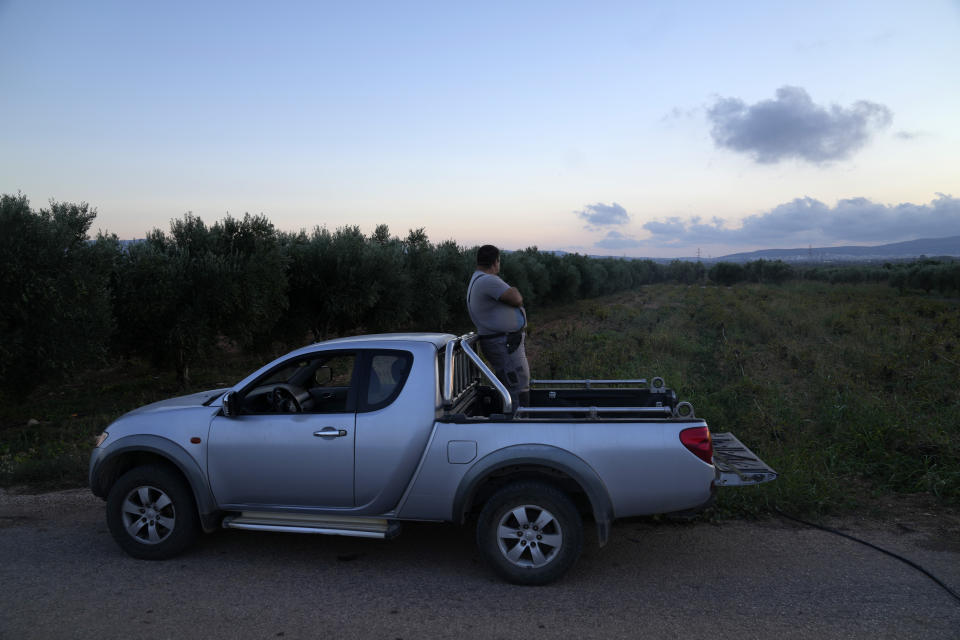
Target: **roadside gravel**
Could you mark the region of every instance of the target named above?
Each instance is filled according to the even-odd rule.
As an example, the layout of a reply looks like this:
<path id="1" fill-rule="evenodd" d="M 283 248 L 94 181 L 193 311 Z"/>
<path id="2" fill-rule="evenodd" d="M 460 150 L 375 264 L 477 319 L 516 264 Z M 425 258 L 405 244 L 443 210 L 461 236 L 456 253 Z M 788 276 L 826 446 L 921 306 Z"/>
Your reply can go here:
<path id="1" fill-rule="evenodd" d="M 225 531 L 208 536 L 183 556 L 166 562 L 139 561 L 125 556 L 112 541 L 104 521 L 103 503 L 84 489 L 30 495 L 0 492 L 0 638 L 406 638 L 709 638 L 956 638 L 960 623 L 960 604 L 921 574 L 900 562 L 849 540 L 783 521 L 676 524 L 646 520 L 617 523 L 609 545 L 598 550 L 590 528 L 583 556 L 570 574 L 558 583 L 536 589 L 500 583 L 478 558 L 471 531 L 446 525 L 407 525 L 401 538 L 387 542 L 334 537 Z M 960 591 L 960 536 L 955 515 L 920 511 L 906 519 L 846 519 L 832 524 L 921 564 Z"/>

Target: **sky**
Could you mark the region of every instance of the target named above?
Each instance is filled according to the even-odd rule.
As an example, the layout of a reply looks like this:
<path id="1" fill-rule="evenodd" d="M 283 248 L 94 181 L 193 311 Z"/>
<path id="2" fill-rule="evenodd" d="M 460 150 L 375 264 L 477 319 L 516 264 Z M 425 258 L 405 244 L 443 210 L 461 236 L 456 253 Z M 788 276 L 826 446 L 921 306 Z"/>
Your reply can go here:
<path id="1" fill-rule="evenodd" d="M 227 215 L 264 214 L 283 232 L 355 225 L 368 234 L 382 222 L 398 237 L 423 227 L 433 243 L 451 239 L 466 247 L 490 242 L 510 251 L 527 247 L 602 255 L 667 257 L 724 255 L 753 249 L 883 243 L 960 234 L 960 0 L 758 2 L 562 2 L 195 2 L 0 0 L 0 193 L 23 193 L 37 210 L 54 201 L 87 202 L 98 211 L 93 228 L 133 239 L 191 212 L 211 224 Z"/>

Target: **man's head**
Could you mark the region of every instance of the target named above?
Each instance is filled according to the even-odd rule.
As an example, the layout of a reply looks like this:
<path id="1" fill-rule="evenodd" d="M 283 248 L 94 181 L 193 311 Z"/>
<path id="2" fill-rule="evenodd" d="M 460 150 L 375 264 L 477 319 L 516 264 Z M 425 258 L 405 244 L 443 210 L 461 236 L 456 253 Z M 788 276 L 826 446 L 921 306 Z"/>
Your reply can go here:
<path id="1" fill-rule="evenodd" d="M 485 270 L 493 268 L 499 263 L 500 252 L 495 246 L 487 244 L 480 247 L 477 251 L 476 260 L 478 268 Z"/>

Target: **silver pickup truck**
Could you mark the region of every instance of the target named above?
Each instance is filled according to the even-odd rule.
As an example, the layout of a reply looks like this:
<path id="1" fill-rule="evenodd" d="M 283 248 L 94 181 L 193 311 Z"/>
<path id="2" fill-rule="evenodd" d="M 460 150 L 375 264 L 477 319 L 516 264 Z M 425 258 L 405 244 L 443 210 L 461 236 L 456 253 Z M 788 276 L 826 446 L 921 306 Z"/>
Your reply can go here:
<path id="1" fill-rule="evenodd" d="M 512 407 L 509 394 L 474 350 L 474 334 L 381 334 L 331 340 L 296 350 L 262 367 L 231 388 L 200 393 L 147 405 L 118 418 L 99 438 L 90 461 L 89 480 L 93 493 L 105 499 L 108 526 L 118 545 L 136 558 L 164 559 L 183 551 L 199 532 L 227 528 L 389 538 L 399 533 L 402 521 L 476 522 L 478 546 L 493 569 L 507 581 L 542 585 L 564 575 L 581 553 L 584 515 L 595 523 L 599 545 L 604 545 L 616 518 L 695 510 L 709 504 L 717 486 L 753 484 L 773 480 L 777 475 L 730 434 L 711 434 L 706 423 L 661 380 L 533 380 L 529 406 Z"/>

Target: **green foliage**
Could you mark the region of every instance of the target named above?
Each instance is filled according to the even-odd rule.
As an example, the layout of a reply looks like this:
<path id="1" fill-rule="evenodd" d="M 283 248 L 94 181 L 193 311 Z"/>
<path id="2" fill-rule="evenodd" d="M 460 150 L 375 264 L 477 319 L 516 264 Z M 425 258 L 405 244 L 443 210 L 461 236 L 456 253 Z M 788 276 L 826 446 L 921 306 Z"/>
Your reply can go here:
<path id="1" fill-rule="evenodd" d="M 470 323 L 465 303 L 468 281 L 475 268 L 475 256 L 463 250 L 452 239 L 436 245 L 436 268 L 442 276 L 440 284 L 440 298 L 438 306 L 441 311 L 433 324 L 425 324 L 426 329 L 454 332 Z"/>
<path id="2" fill-rule="evenodd" d="M 540 324 L 529 343 L 533 378 L 663 377 L 717 432 L 732 431 L 781 474 L 778 481 L 752 489 L 720 492 L 720 507 L 724 512 L 755 513 L 775 504 L 789 511 L 812 513 L 841 512 L 877 493 L 926 493 L 954 506 L 960 503 L 960 392 L 955 382 L 960 371 L 960 312 L 953 303 L 916 294 L 902 295 L 882 285 L 831 285 L 824 283 L 797 283 L 784 286 L 740 285 L 734 288 L 659 286 L 605 300 L 602 308 L 595 302 L 575 304 L 558 318 Z"/>
<path id="3" fill-rule="evenodd" d="M 823 267 L 803 267 L 796 275 L 801 278 L 834 284 L 886 283 L 902 292 L 913 290 L 920 290 L 926 293 L 936 292 L 943 294 L 960 292 L 960 261 L 953 258 L 930 259 L 922 258 L 914 261 L 893 263 L 886 263 L 881 266 L 871 265 L 858 265 Z"/>
<path id="4" fill-rule="evenodd" d="M 668 266 L 666 279 L 672 281 L 684 284 L 692 284 L 703 281 L 705 274 L 705 268 L 703 264 L 699 262 L 691 262 L 687 261 L 673 260 Z"/>
<path id="5" fill-rule="evenodd" d="M 945 262 L 924 260 L 905 265 L 890 274 L 890 284 L 902 291 L 909 289 L 920 289 L 928 293 L 935 289 L 940 293 L 960 292 L 960 262 L 954 261 Z"/>
<path id="6" fill-rule="evenodd" d="M 429 330 L 453 331 L 468 330 L 470 323 L 465 304 L 466 288 L 475 266 L 475 248 L 465 249 L 450 241 L 432 244 L 423 229 L 411 230 L 403 240 L 391 235 L 387 225 L 379 225 L 368 239 L 355 227 L 338 228 L 333 234 L 320 226 L 312 232 L 281 236 L 291 293 L 289 307 L 279 326 L 276 337 L 296 343 L 307 333 L 317 340 L 339 335 L 368 331 Z M 532 248 L 501 254 L 501 277 L 521 290 L 529 313 L 545 307 L 634 288 L 666 278 L 664 269 L 650 260 L 597 259 L 575 254 L 559 256 Z M 702 266 L 684 268 L 695 277 L 702 273 Z"/>
<path id="7" fill-rule="evenodd" d="M 746 280 L 748 271 L 742 265 L 735 263 L 719 262 L 711 267 L 708 273 L 709 279 L 715 283 L 728 286 Z"/>
<path id="8" fill-rule="evenodd" d="M 288 261 L 287 272 L 291 290 L 289 310 L 283 320 L 286 332 L 297 345 L 308 331 L 315 341 L 357 330 L 379 330 L 408 324 L 411 308 L 409 278 L 403 267 L 405 258 L 404 246 L 399 240 L 390 237 L 387 225 L 380 225 L 370 239 L 366 239 L 357 227 L 338 228 L 332 235 L 326 228 L 317 227 L 309 236 L 302 232 L 295 236 L 285 236 L 283 242 Z"/>
<path id="9" fill-rule="evenodd" d="M 3 195 L 0 200 L 0 313 L 0 390 L 13 397 L 19 397 L 43 381 L 102 362 L 113 326 L 108 284 L 112 266 L 118 254 L 118 245 L 115 237 L 101 235 L 91 243 L 87 233 L 97 213 L 87 205 L 51 202 L 49 209 L 31 210 L 26 196 Z"/>
<path id="10" fill-rule="evenodd" d="M 20 404 L 0 404 L 0 486 L 29 485 L 34 488 L 52 489 L 85 486 L 93 438 L 115 419 L 133 408 L 183 393 L 223 387 L 232 384 L 263 363 L 262 357 L 249 358 L 238 354 L 223 354 L 207 362 L 205 367 L 196 371 L 188 387 L 182 388 L 173 370 L 157 369 L 138 359 L 127 359 L 101 369 L 84 371 L 82 375 L 65 378 L 56 384 L 41 385 Z"/>
<path id="11" fill-rule="evenodd" d="M 955 381 L 960 367 L 960 318 L 955 304 L 936 296 L 960 294 L 960 261 L 941 259 L 879 265 L 803 266 L 760 260 L 739 265 L 631 260 L 545 253 L 534 247 L 502 254 L 502 276 L 521 290 L 532 321 L 528 343 L 534 378 L 663 376 L 717 431 L 732 430 L 782 474 L 778 481 L 752 490 L 720 492 L 723 512 L 757 513 L 774 504 L 798 512 L 840 511 L 874 493 L 921 492 L 960 505 L 960 399 Z M 368 238 L 355 226 L 281 235 L 263 215 L 224 219 L 209 227 L 190 214 L 122 249 L 114 236 L 86 237 L 96 213 L 85 204 L 51 203 L 50 209 L 33 212 L 21 194 L 0 199 L 0 331 L 0 387 L 27 403 L 0 403 L 0 482 L 81 483 L 90 439 L 117 415 L 146 402 L 173 395 L 178 388 L 197 389 L 231 384 L 263 360 L 255 353 L 345 334 L 423 329 L 457 333 L 470 329 L 464 298 L 476 251 L 448 241 L 433 245 L 422 228 L 397 238 L 382 224 Z M 109 347 L 133 358 L 114 365 L 125 369 L 96 372 Z M 138 355 L 170 371 L 145 368 Z M 243 360 L 222 374 L 214 366 Z M 204 381 L 190 385 L 189 367 Z M 82 376 L 62 378 L 58 374 L 83 371 Z"/>
<path id="12" fill-rule="evenodd" d="M 404 265 L 412 288 L 394 292 L 397 296 L 407 296 L 411 297 L 409 328 L 419 330 L 436 330 L 442 325 L 450 327 L 451 314 L 456 312 L 448 306 L 447 290 L 451 285 L 454 274 L 442 271 L 440 267 L 439 253 L 429 241 L 423 228 L 410 231 L 403 243 L 405 261 Z"/>
<path id="13" fill-rule="evenodd" d="M 761 260 L 760 275 L 756 282 L 761 282 L 775 284 L 781 284 L 786 281 L 794 278 L 795 274 L 794 269 L 789 265 L 779 260 L 770 262 Z"/>
<path id="14" fill-rule="evenodd" d="M 960 505 L 960 392 L 955 382 L 960 364 L 960 312 L 951 301 L 931 298 L 918 292 L 901 294 L 885 285 L 831 285 L 805 281 L 781 286 L 694 287 L 665 284 L 540 310 L 528 341 L 533 378 L 628 378 L 662 376 L 717 432 L 732 431 L 781 474 L 776 482 L 754 488 L 720 491 L 720 514 L 761 514 L 774 505 L 797 514 L 839 513 L 896 492 L 924 493 L 949 505 Z M 131 362 L 110 370 L 90 373 L 58 387 L 42 387 L 24 407 L 9 405 L 0 410 L 0 483 L 82 484 L 90 438 L 118 415 L 141 404 L 177 393 L 175 376 Z M 239 379 L 261 360 L 217 353 L 201 370 L 187 391 L 224 386 Z M 40 425 L 23 426 L 33 416 Z"/>
<path id="15" fill-rule="evenodd" d="M 287 280 L 284 268 L 285 260 L 274 228 L 264 217 L 246 215 L 242 221 L 227 217 L 208 229 L 198 217 L 189 214 L 172 222 L 170 236 L 154 229 L 144 241 L 131 244 L 121 258 L 115 274 L 115 307 L 119 328 L 118 347 L 127 353 L 147 356 L 158 365 L 173 365 L 182 384 L 189 381 L 189 367 L 199 358 L 211 353 L 226 340 L 242 347 L 249 346 L 271 330 L 287 303 Z"/>
<path id="16" fill-rule="evenodd" d="M 742 282 L 781 284 L 795 277 L 795 270 L 789 265 L 779 260 L 771 261 L 761 259 L 741 264 L 737 263 L 721 262 L 714 264 L 708 271 L 709 280 L 717 284 L 728 286 Z"/>
<path id="17" fill-rule="evenodd" d="M 558 304 L 563 304 L 571 302 L 576 299 L 580 288 L 581 279 L 580 272 L 572 261 L 567 259 L 562 259 L 552 254 L 543 254 L 543 264 L 549 275 L 549 290 L 548 299 Z M 538 292 L 541 298 L 543 294 Z"/>

